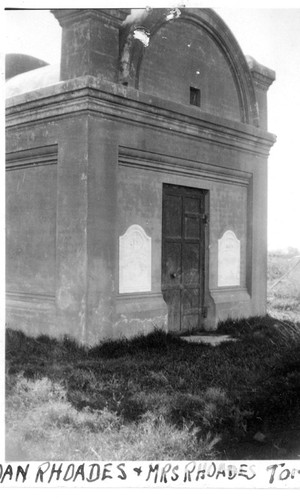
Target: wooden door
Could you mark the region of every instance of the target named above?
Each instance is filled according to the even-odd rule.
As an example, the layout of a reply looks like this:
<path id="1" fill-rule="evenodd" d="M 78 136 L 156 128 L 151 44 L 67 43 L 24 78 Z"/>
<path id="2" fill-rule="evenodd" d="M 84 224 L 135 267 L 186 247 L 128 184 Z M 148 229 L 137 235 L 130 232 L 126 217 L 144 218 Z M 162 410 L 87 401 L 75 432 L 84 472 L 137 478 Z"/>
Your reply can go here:
<path id="1" fill-rule="evenodd" d="M 181 331 L 188 329 L 201 327 L 202 320 L 205 315 L 204 293 L 205 289 L 205 226 L 207 222 L 207 209 L 208 195 L 207 191 L 170 185 L 164 185 L 163 190 L 162 252 L 162 290 L 164 299 L 168 307 L 168 331 Z"/>

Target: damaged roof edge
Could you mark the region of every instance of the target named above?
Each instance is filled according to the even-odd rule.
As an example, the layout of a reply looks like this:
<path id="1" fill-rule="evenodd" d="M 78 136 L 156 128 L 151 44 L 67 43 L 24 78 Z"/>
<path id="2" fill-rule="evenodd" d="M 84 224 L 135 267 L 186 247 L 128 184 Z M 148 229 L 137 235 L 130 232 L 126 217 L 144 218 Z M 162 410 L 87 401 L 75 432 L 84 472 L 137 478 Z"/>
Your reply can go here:
<path id="1" fill-rule="evenodd" d="M 253 76 L 258 75 L 264 78 L 267 88 L 274 82 L 276 78 L 276 74 L 275 71 L 265 66 L 260 63 L 254 58 L 252 56 L 246 55 L 246 60 L 249 68 Z"/>

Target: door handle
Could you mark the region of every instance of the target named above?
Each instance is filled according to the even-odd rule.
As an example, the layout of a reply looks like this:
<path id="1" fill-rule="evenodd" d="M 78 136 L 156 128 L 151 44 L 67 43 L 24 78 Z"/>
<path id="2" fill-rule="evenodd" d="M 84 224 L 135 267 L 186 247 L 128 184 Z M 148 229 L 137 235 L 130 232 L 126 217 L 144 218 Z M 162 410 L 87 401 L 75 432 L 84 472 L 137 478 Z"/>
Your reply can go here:
<path id="1" fill-rule="evenodd" d="M 171 278 L 176 278 L 177 276 L 177 274 L 176 273 L 172 273 L 170 274 Z"/>

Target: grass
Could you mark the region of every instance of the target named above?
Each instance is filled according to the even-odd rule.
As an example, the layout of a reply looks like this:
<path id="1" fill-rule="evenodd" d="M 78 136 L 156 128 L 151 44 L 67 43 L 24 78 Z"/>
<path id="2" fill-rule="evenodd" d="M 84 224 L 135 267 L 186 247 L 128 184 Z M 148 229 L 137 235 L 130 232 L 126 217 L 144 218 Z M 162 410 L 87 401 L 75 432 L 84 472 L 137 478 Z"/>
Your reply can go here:
<path id="1" fill-rule="evenodd" d="M 300 451 L 296 437 L 300 438 L 300 324 L 266 316 L 236 321 L 227 321 L 219 325 L 218 332 L 236 337 L 239 341 L 223 343 L 215 347 L 203 344 L 191 344 L 178 337 L 159 331 L 129 340 L 109 341 L 88 350 L 67 339 L 60 341 L 43 336 L 34 339 L 12 330 L 7 330 L 6 351 L 7 386 L 6 391 L 6 460 L 158 460 L 267 459 L 297 459 Z M 259 431 L 266 438 L 260 443 L 253 439 Z"/>
<path id="2" fill-rule="evenodd" d="M 277 282 L 294 264 L 298 252 L 284 254 L 277 252 L 269 255 L 268 278 L 268 315 L 235 321 L 229 320 L 220 324 L 216 333 L 234 337 L 238 341 L 223 343 L 217 346 L 188 343 L 181 338 L 160 331 L 128 340 L 108 341 L 89 350 L 67 338 L 59 341 L 45 336 L 30 338 L 18 331 L 7 330 L 6 341 L 6 460 L 134 460 L 299 459 L 300 452 L 300 264 L 282 280 Z"/>

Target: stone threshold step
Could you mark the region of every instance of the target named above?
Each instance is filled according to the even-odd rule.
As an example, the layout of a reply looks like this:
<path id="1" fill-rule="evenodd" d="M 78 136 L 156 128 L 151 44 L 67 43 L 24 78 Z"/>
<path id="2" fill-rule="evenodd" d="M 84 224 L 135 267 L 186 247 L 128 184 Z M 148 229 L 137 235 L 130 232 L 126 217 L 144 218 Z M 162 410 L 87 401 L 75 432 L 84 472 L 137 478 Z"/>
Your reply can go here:
<path id="1" fill-rule="evenodd" d="M 234 341 L 238 340 L 235 338 L 233 338 L 229 335 L 192 335 L 188 336 L 181 336 L 180 338 L 188 342 L 195 343 L 204 343 L 213 345 L 217 345 L 223 342 Z"/>

